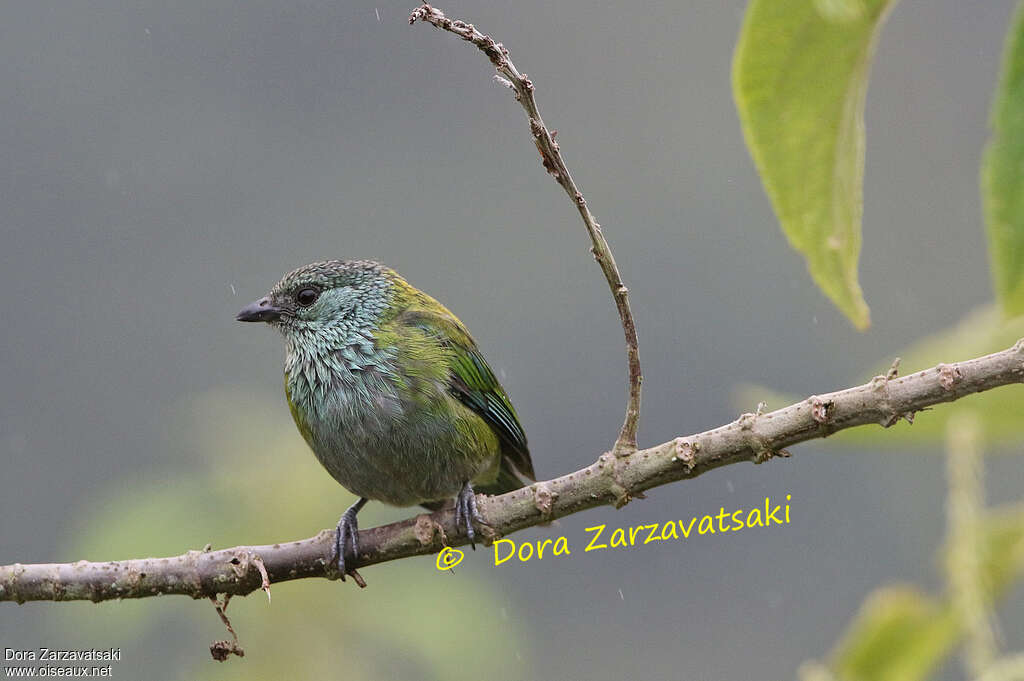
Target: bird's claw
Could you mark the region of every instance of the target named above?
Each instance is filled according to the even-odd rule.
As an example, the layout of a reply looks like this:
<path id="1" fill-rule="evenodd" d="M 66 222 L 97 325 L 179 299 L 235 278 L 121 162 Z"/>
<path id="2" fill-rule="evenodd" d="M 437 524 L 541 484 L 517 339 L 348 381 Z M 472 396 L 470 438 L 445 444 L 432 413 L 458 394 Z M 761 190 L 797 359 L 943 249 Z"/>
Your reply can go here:
<path id="1" fill-rule="evenodd" d="M 475 551 L 475 530 L 473 524 L 477 523 L 483 526 L 489 526 L 477 507 L 476 496 L 471 484 L 467 482 L 457 496 L 455 506 L 455 527 L 464 529 L 472 547 Z"/>
<path id="2" fill-rule="evenodd" d="M 358 528 L 357 513 L 366 502 L 366 499 L 360 499 L 343 513 L 337 525 L 335 539 L 336 562 L 342 582 L 351 570 L 346 568 L 346 553 L 350 552 L 353 559 L 353 563 L 358 553 Z"/>

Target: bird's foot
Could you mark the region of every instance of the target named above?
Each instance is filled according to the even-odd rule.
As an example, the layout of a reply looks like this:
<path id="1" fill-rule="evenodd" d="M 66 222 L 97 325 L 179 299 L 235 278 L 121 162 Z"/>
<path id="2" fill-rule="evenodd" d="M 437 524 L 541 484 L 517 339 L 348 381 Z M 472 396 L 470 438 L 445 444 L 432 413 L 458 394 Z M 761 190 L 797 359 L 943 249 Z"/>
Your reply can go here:
<path id="1" fill-rule="evenodd" d="M 464 529 L 472 547 L 475 551 L 475 534 L 474 523 L 486 527 L 490 527 L 478 509 L 476 501 L 476 496 L 471 484 L 467 482 L 460 491 L 455 501 L 455 519 L 456 527 Z"/>
<path id="2" fill-rule="evenodd" d="M 335 541 L 336 561 L 342 581 L 345 581 L 346 574 L 354 572 L 354 567 L 346 569 L 346 553 L 350 552 L 354 563 L 358 553 L 358 527 L 357 514 L 366 502 L 367 498 L 361 498 L 344 512 L 337 525 Z"/>

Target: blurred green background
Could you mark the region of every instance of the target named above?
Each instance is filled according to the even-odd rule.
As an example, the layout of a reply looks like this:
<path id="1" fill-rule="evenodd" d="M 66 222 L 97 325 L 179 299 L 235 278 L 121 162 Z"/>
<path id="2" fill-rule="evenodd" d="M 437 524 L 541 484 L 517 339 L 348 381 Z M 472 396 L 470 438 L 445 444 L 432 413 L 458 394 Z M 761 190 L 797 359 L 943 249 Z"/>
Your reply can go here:
<path id="1" fill-rule="evenodd" d="M 294 266 L 325 258 L 379 258 L 453 309 L 469 326 L 518 407 L 541 478 L 585 466 L 611 444 L 623 417 L 625 360 L 615 312 L 573 207 L 541 167 L 521 112 L 478 52 L 449 35 L 405 23 L 411 5 L 393 3 L 225 1 L 41 2 L 7 4 L 0 26 L 0 319 L 0 563 L 123 558 L 305 537 L 333 524 L 352 498 L 320 469 L 291 423 L 281 389 L 282 346 L 275 333 L 234 323 L 234 314 Z M 864 381 L 908 347 L 954 326 L 992 298 L 976 180 L 1004 33 L 1013 2 L 903 1 L 883 29 L 868 96 L 862 281 L 874 327 L 857 334 L 813 286 L 802 261 L 784 242 L 744 146 L 730 94 L 730 64 L 744 2 L 611 4 L 523 2 L 441 5 L 503 41 L 537 86 L 541 109 L 611 243 L 632 293 L 646 375 L 641 445 L 649 445 L 735 419 L 737 386 L 753 383 L 801 396 Z M 428 556 L 366 569 L 367 590 L 321 580 L 275 585 L 270 605 L 261 594 L 233 601 L 229 610 L 247 656 L 219 666 L 205 648 L 226 633 L 209 605 L 175 597 L 126 603 L 0 605 L 0 647 L 122 647 L 113 678 L 695 679 L 791 678 L 804 659 L 826 656 L 872 588 L 897 580 L 941 588 L 935 553 L 944 536 L 945 466 L 939 441 L 896 451 L 851 438 L 796 446 L 793 459 L 730 467 L 654 492 L 621 510 L 597 509 L 515 537 L 566 536 L 582 549 L 588 525 L 622 526 L 684 518 L 792 494 L 791 525 L 494 568 L 489 550 L 471 552 L 453 574 L 438 572 Z M 986 464 L 992 503 L 1017 499 L 1024 481 L 1018 457 L 996 457 Z M 998 610 L 1009 647 L 1024 628 L 1024 593 L 1018 586 Z M 360 515 L 365 527 L 411 514 L 376 504 Z M 953 659 L 938 678 L 962 677 Z"/>

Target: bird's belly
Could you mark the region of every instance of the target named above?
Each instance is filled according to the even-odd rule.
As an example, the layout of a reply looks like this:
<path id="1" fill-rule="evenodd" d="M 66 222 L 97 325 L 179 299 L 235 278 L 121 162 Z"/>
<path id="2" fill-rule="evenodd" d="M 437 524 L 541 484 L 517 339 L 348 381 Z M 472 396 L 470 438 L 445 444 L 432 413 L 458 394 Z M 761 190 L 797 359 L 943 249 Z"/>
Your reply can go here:
<path id="1" fill-rule="evenodd" d="M 454 497 L 466 482 L 474 480 L 493 467 L 499 455 L 497 443 L 466 436 L 451 415 L 439 410 L 444 404 L 434 405 L 434 409 L 419 407 L 398 407 L 393 404 L 384 409 L 336 411 L 333 418 L 329 414 L 318 426 L 311 424 L 310 444 L 318 460 L 339 483 L 354 494 L 397 506 L 406 506 Z"/>

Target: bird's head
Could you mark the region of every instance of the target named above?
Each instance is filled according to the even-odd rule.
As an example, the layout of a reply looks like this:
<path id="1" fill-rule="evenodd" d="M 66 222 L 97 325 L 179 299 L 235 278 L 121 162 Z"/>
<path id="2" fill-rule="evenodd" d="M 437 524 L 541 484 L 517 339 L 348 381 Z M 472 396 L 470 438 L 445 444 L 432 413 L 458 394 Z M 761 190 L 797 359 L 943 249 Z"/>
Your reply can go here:
<path id="1" fill-rule="evenodd" d="M 387 307 L 392 283 L 389 270 L 378 263 L 370 261 L 342 261 L 333 260 L 306 265 L 292 271 L 273 287 L 266 296 L 250 304 L 238 313 L 237 320 L 247 322 L 265 322 L 276 327 L 289 339 L 312 338 L 323 340 L 341 340 L 352 332 L 362 330 L 373 325 Z"/>

